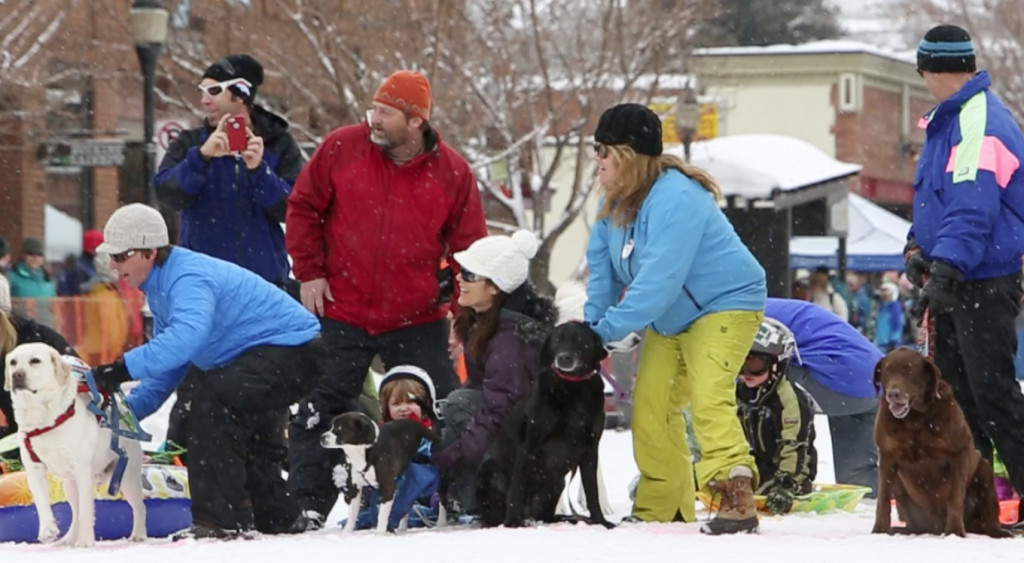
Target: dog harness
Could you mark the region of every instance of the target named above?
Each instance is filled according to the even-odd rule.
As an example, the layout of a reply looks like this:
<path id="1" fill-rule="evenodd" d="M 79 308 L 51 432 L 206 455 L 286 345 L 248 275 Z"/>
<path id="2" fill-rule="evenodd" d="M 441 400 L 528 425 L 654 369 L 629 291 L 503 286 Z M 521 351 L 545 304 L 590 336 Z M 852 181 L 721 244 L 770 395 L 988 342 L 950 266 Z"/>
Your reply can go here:
<path id="1" fill-rule="evenodd" d="M 41 461 L 32 446 L 31 438 L 44 434 L 57 428 L 71 418 L 75 413 L 75 401 L 73 400 L 66 411 L 56 418 L 53 424 L 46 427 L 34 429 L 25 433 L 23 440 L 25 448 L 33 462 L 40 463 Z M 88 384 L 84 382 L 78 384 L 77 391 L 80 394 L 90 392 Z M 105 408 L 109 401 L 109 395 L 104 395 L 101 408 Z M 98 422 L 102 418 L 97 416 Z"/>

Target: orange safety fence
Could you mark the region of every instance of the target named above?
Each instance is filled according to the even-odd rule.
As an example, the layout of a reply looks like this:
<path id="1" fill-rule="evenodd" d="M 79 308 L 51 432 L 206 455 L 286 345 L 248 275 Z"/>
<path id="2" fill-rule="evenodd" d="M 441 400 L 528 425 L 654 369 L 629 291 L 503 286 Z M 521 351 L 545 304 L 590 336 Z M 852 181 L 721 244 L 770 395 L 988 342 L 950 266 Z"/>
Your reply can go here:
<path id="1" fill-rule="evenodd" d="M 15 313 L 27 317 L 52 328 L 67 339 L 87 364 L 94 365 L 108 363 L 117 359 L 127 350 L 143 343 L 144 326 L 141 312 L 145 295 L 136 291 L 121 293 L 107 286 L 95 289 L 86 295 L 70 297 L 40 298 L 12 298 L 12 308 Z"/>

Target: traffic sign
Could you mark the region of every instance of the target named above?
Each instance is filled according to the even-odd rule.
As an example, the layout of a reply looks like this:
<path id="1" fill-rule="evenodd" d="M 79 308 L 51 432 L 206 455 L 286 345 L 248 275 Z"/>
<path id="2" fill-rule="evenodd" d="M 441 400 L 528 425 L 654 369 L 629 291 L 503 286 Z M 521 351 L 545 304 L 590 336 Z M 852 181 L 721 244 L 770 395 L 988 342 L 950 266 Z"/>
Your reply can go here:
<path id="1" fill-rule="evenodd" d="M 92 167 L 121 166 L 125 159 L 124 152 L 125 144 L 124 140 L 114 140 L 104 139 L 100 140 L 74 141 L 69 143 L 71 150 L 68 162 L 70 166 Z"/>
<path id="2" fill-rule="evenodd" d="M 180 132 L 188 128 L 187 126 L 188 120 L 183 118 L 171 118 L 169 119 L 157 120 L 155 137 L 156 147 L 156 163 L 158 167 L 170 145 L 177 137 Z"/>

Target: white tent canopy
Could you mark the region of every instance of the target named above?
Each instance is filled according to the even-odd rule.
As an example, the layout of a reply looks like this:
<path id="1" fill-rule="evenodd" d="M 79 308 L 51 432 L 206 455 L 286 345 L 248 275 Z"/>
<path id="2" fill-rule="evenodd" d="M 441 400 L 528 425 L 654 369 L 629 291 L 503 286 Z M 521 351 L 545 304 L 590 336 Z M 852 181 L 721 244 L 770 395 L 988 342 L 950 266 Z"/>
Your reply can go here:
<path id="1" fill-rule="evenodd" d="M 45 256 L 47 261 L 54 262 L 62 261 L 68 254 L 78 256 L 82 250 L 83 227 L 79 220 L 47 204 L 44 211 L 45 231 Z"/>
<path id="2" fill-rule="evenodd" d="M 847 238 L 847 266 L 849 270 L 862 271 L 903 270 L 904 264 L 902 252 L 911 223 L 858 195 L 851 193 L 849 197 L 849 232 Z M 817 265 L 837 269 L 838 241 L 837 237 L 792 237 L 790 244 L 790 268 L 813 268 Z"/>

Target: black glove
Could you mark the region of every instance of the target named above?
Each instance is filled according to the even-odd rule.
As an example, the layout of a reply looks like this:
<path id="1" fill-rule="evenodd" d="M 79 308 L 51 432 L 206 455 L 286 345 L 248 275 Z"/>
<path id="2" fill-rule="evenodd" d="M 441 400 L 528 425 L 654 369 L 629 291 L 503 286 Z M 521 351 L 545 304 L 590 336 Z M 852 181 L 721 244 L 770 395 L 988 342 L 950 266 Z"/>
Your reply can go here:
<path id="1" fill-rule="evenodd" d="M 92 369 L 93 376 L 98 390 L 109 393 L 117 390 L 122 383 L 132 380 L 123 358 L 110 364 L 106 364 L 98 366 Z"/>
<path id="2" fill-rule="evenodd" d="M 452 300 L 454 292 L 454 276 L 450 264 L 442 269 L 437 270 L 436 275 L 439 287 L 439 292 L 438 303 L 444 304 Z"/>
<path id="3" fill-rule="evenodd" d="M 947 263 L 940 261 L 934 261 L 931 265 L 927 282 L 923 285 L 923 291 L 928 300 L 929 311 L 933 315 L 945 314 L 951 312 L 956 304 L 957 290 L 962 274 L 958 269 Z"/>
<path id="4" fill-rule="evenodd" d="M 917 288 L 922 288 L 925 283 L 924 277 L 929 271 L 931 266 L 931 262 L 925 258 L 922 252 L 918 249 L 914 249 L 909 252 L 905 261 L 905 270 L 908 280 L 912 282 Z"/>
<path id="5" fill-rule="evenodd" d="M 797 494 L 795 481 L 792 476 L 786 473 L 779 472 L 775 476 L 767 488 L 766 493 L 766 508 L 773 514 L 786 514 L 791 510 L 794 500 Z"/>

